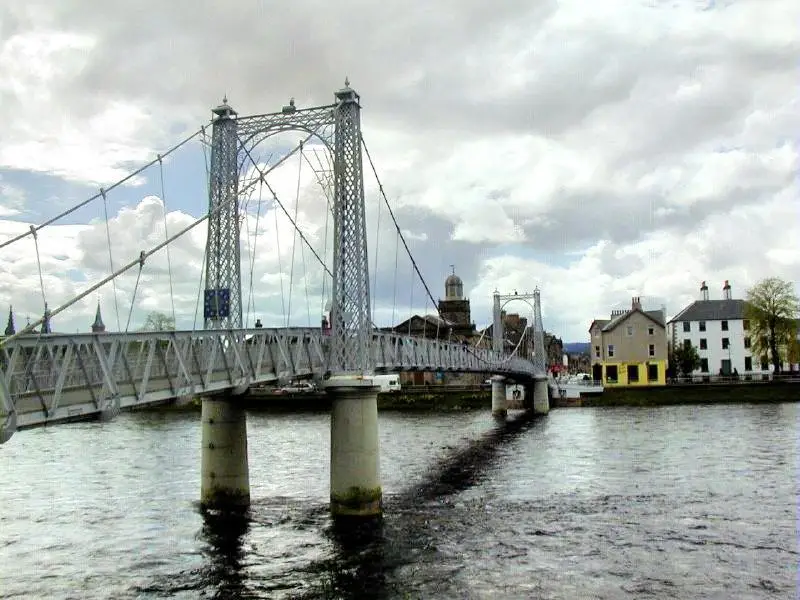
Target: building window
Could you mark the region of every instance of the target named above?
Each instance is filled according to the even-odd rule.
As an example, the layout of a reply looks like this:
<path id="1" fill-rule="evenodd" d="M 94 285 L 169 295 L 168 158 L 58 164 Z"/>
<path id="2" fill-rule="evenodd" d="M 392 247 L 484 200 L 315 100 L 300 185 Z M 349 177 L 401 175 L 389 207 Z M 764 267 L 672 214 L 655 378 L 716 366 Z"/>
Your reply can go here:
<path id="1" fill-rule="evenodd" d="M 683 322 L 683 331 L 686 332 L 690 332 L 691 330 L 690 326 L 690 322 L 686 321 L 688 322 Z"/>
<path id="2" fill-rule="evenodd" d="M 655 332 L 655 331 L 654 327 L 648 327 L 648 334 L 649 336 L 653 336 Z"/>
<path id="3" fill-rule="evenodd" d="M 761 370 L 764 371 L 768 371 L 769 369 L 769 363 L 766 357 L 762 357 L 761 360 Z"/>
<path id="4" fill-rule="evenodd" d="M 632 325 L 628 325 L 627 327 L 626 325 L 626 335 L 629 337 L 633 336 L 634 331 L 634 327 Z"/>
<path id="5" fill-rule="evenodd" d="M 706 330 L 706 322 L 704 321 L 700 321 L 699 324 L 699 331 L 701 332 L 705 332 Z"/>
<path id="6" fill-rule="evenodd" d="M 725 350 L 729 348 L 729 338 L 722 338 L 722 349 Z"/>
<path id="7" fill-rule="evenodd" d="M 701 362 L 700 369 L 702 373 L 708 373 L 709 371 L 709 366 L 708 359 L 706 358 L 702 358 L 700 362 Z"/>
<path id="8" fill-rule="evenodd" d="M 744 319 L 743 322 L 743 330 L 748 331 L 750 328 L 750 322 L 748 319 Z"/>
<path id="9" fill-rule="evenodd" d="M 638 365 L 628 365 L 627 367 L 628 383 L 635 383 L 639 382 L 639 369 Z"/>
<path id="10" fill-rule="evenodd" d="M 751 348 L 751 341 L 749 337 L 745 337 L 744 340 L 744 348 L 747 349 Z"/>
<path id="11" fill-rule="evenodd" d="M 614 357 L 614 349 L 615 349 L 613 344 L 609 344 L 607 347 L 607 355 L 609 358 Z"/>
<path id="12" fill-rule="evenodd" d="M 600 358 L 600 346 L 596 345 L 595 347 L 594 345 L 595 355 L 596 358 Z"/>
<path id="13" fill-rule="evenodd" d="M 647 366 L 648 382 L 658 381 L 658 364 L 648 364 Z"/>
<path id="14" fill-rule="evenodd" d="M 654 344 L 650 344 L 648 347 L 649 356 L 652 357 L 656 356 L 655 355 L 655 346 Z"/>
<path id="15" fill-rule="evenodd" d="M 727 320 L 723 320 L 722 322 L 721 320 L 721 330 L 723 331 L 727 331 L 729 330 L 728 326 L 728 322 Z"/>
<path id="16" fill-rule="evenodd" d="M 688 350 L 691 348 L 692 344 L 690 339 L 684 339 L 683 342 L 684 348 Z"/>
<path id="17" fill-rule="evenodd" d="M 702 337 L 699 341 L 699 348 L 702 350 L 706 350 L 707 348 L 707 339 L 703 338 Z"/>
<path id="18" fill-rule="evenodd" d="M 744 370 L 747 372 L 752 371 L 752 357 L 748 356 L 744 358 Z"/>

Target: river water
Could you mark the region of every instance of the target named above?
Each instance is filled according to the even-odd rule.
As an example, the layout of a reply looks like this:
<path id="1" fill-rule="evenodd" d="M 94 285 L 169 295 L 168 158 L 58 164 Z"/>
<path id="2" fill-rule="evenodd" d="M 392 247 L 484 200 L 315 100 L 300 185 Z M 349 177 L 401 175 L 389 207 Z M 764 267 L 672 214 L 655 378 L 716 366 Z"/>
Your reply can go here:
<path id="1" fill-rule="evenodd" d="M 198 511 L 200 439 L 199 413 L 126 413 L 110 423 L 83 423 L 19 432 L 0 451 L 0 598 L 86 599 L 215 598 L 542 598 L 565 599 L 604 598 L 797 598 L 798 565 L 798 441 L 800 404 L 558 409 L 546 417 L 496 426 L 487 411 L 457 414 L 381 414 L 381 466 L 385 497 L 384 522 L 344 531 L 333 527 L 327 513 L 329 420 L 326 414 L 248 415 L 252 510 L 245 516 L 203 515 Z"/>

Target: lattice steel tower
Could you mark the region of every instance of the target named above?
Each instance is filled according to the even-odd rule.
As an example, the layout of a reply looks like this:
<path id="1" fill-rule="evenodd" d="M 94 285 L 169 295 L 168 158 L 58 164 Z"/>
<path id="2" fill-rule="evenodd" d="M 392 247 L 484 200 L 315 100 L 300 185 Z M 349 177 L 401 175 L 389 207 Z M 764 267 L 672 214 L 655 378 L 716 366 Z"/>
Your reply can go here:
<path id="1" fill-rule="evenodd" d="M 545 346 L 544 329 L 541 308 L 540 289 L 537 287 L 534 291 L 534 346 L 535 352 L 533 361 L 536 369 L 541 373 L 547 372 L 548 361 L 547 350 Z"/>
<path id="2" fill-rule="evenodd" d="M 361 141 L 359 96 L 345 80 L 345 87 L 336 93 L 334 168 L 335 199 L 333 208 L 334 214 L 334 251 L 332 325 L 333 337 L 329 360 L 329 369 L 335 373 L 372 373 L 370 304 Z"/>
<path id="3" fill-rule="evenodd" d="M 223 104 L 212 110 L 214 117 L 212 124 L 211 160 L 209 176 L 209 217 L 206 253 L 206 286 L 204 298 L 204 316 L 206 329 L 242 328 L 240 242 L 240 226 L 238 202 L 238 158 L 237 113 L 227 103 L 227 98 L 223 98 Z"/>

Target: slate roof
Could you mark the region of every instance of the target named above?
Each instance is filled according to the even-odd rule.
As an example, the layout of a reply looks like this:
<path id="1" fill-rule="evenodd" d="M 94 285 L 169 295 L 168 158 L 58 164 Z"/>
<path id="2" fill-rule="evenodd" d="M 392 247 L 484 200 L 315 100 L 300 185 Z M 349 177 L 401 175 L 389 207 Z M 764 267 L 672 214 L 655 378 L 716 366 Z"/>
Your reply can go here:
<path id="1" fill-rule="evenodd" d="M 381 331 L 390 332 L 394 331 L 400 333 L 409 326 L 409 322 L 412 322 L 412 328 L 415 324 L 414 322 L 427 322 L 429 326 L 434 328 L 439 327 L 449 327 L 456 324 L 435 315 L 418 315 L 416 314 L 394 326 L 380 328 Z M 421 327 L 424 323 L 419 323 Z"/>
<path id="2" fill-rule="evenodd" d="M 637 309 L 634 309 L 617 316 L 605 324 L 602 328 L 602 332 L 609 332 L 616 328 L 621 323 L 625 320 L 634 312 L 640 312 L 663 327 L 664 323 L 663 316 L 661 311 L 645 311 Z"/>
<path id="3" fill-rule="evenodd" d="M 741 299 L 727 299 L 723 300 L 699 300 L 694 302 L 683 310 L 670 320 L 670 322 L 699 321 L 734 320 L 739 320 L 744 319 L 744 314 L 746 305 L 746 301 Z"/>
<path id="4" fill-rule="evenodd" d="M 590 332 L 595 325 L 600 326 L 601 330 L 611 321 L 607 319 L 595 319 L 591 324 L 589 330 Z"/>

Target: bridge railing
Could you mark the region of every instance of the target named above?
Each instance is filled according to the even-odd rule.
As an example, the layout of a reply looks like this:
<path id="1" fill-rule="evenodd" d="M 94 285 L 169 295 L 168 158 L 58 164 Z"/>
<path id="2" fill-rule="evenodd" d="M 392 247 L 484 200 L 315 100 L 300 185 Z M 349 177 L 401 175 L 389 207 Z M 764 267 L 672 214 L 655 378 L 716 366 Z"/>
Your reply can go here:
<path id="1" fill-rule="evenodd" d="M 208 394 L 230 389 L 244 390 L 251 385 L 275 382 L 279 383 L 306 376 L 322 377 L 326 371 L 329 337 L 318 328 L 261 328 L 255 329 L 86 334 L 57 334 L 21 336 L 0 348 L 0 425 L 4 416 L 15 414 L 19 426 L 26 426 L 187 396 Z M 377 371 L 427 370 L 508 374 L 519 376 L 536 375 L 533 363 L 519 358 L 498 357 L 491 351 L 461 344 L 394 334 L 375 333 L 372 338 L 370 350 Z"/>
<path id="2" fill-rule="evenodd" d="M 417 370 L 440 370 L 458 372 L 490 372 L 500 374 L 509 374 L 533 376 L 537 374 L 533 363 L 524 359 L 499 356 L 491 350 L 479 348 L 460 343 L 442 341 L 404 335 L 385 333 L 373 334 L 372 352 L 375 366 L 377 371 Z"/>

